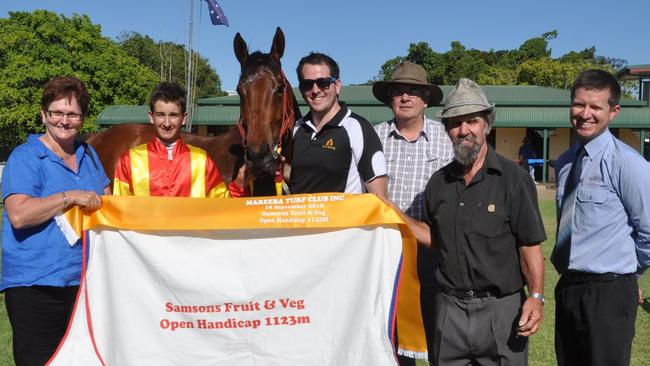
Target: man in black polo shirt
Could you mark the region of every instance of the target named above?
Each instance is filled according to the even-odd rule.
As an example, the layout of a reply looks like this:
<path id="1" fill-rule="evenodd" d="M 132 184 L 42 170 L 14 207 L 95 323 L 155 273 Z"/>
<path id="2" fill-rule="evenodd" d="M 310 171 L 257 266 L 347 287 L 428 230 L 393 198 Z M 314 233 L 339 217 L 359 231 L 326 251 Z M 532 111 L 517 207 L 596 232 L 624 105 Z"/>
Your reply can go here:
<path id="1" fill-rule="evenodd" d="M 543 286 L 544 264 L 540 244 L 546 237 L 538 207 L 535 185 L 526 172 L 507 159 L 497 154 L 486 142 L 495 116 L 494 105 L 489 103 L 482 89 L 469 79 L 460 79 L 449 96 L 446 104 L 439 115 L 453 144 L 454 161 L 432 175 L 425 190 L 424 223 L 410 222 L 419 241 L 441 251 L 442 260 L 436 273 L 442 291 L 435 296 L 435 335 L 430 356 L 434 365 L 527 365 L 527 337 L 537 332 L 543 317 Z M 523 290 L 524 281 L 528 288 L 528 297 Z"/>
<path id="2" fill-rule="evenodd" d="M 387 197 L 386 165 L 381 143 L 371 124 L 362 117 L 350 111 L 346 104 L 338 100 L 341 84 L 338 65 L 332 58 L 321 53 L 311 53 L 301 59 L 297 67 L 300 91 L 311 111 L 296 122 L 293 132 L 293 156 L 290 166 L 289 185 L 291 193 L 343 192 L 350 193 L 374 193 L 382 197 Z"/>

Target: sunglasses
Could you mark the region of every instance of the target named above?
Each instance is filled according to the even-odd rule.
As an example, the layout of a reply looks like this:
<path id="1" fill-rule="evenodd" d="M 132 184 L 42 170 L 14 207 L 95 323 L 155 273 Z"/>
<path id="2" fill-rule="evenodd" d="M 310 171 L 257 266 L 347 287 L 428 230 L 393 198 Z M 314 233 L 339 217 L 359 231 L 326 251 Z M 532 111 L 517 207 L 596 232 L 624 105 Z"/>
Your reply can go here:
<path id="1" fill-rule="evenodd" d="M 313 87 L 315 83 L 320 90 L 328 90 L 331 84 L 337 81 L 336 77 L 331 76 L 329 77 L 314 79 L 304 79 L 299 82 L 299 89 L 303 92 L 310 91 Z"/>
<path id="2" fill-rule="evenodd" d="M 396 87 L 391 90 L 390 93 L 391 98 L 395 98 L 400 97 L 404 94 L 406 94 L 410 96 L 416 96 L 422 98 L 420 99 L 424 99 L 425 97 L 426 92 L 420 88 L 414 87 Z"/>

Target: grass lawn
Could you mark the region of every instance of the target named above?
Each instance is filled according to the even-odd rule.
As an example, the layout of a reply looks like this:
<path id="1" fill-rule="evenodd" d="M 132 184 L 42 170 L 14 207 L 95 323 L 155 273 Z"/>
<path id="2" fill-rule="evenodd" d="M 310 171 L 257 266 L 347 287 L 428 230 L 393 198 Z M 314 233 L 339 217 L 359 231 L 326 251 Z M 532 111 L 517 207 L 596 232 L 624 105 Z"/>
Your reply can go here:
<path id="1" fill-rule="evenodd" d="M 559 277 L 547 259 L 545 275 L 545 296 L 547 300 L 545 307 L 545 318 L 541 330 L 531 338 L 529 357 L 531 366 L 546 366 L 555 364 L 554 342 L 554 313 L 555 301 L 553 291 Z M 639 308 L 636 325 L 636 334 L 633 345 L 631 366 L 645 366 L 650 365 L 650 299 L 647 299 L 644 305 Z M 11 332 L 4 304 L 4 294 L 0 294 L 0 365 L 14 365 L 11 348 Z M 550 254 L 555 240 L 555 214 L 554 201 L 549 199 L 540 200 L 540 206 L 548 238 L 542 245 L 546 258 L 550 258 Z M 640 286 L 643 290 L 646 298 L 650 295 L 650 276 L 646 275 L 640 279 Z"/>
<path id="2" fill-rule="evenodd" d="M 0 365 L 14 365 L 12 350 L 11 345 L 11 328 L 7 317 L 6 310 L 4 303 L 4 294 L 0 294 Z"/>
<path id="3" fill-rule="evenodd" d="M 554 289 L 559 277 L 549 260 L 555 240 L 555 208 L 553 200 L 540 200 L 540 208 L 544 222 L 548 239 L 542 246 L 546 258 L 545 285 L 545 296 L 547 300 L 545 307 L 545 318 L 541 330 L 531 338 L 529 349 L 529 358 L 531 366 L 551 365 L 555 364 L 554 341 L 554 312 L 555 306 Z M 650 365 L 650 306 L 650 298 L 638 309 L 636 325 L 636 333 L 633 345 L 631 365 L 640 366 Z M 640 279 L 640 286 L 644 293 L 645 298 L 650 292 L 650 277 L 646 275 Z"/>

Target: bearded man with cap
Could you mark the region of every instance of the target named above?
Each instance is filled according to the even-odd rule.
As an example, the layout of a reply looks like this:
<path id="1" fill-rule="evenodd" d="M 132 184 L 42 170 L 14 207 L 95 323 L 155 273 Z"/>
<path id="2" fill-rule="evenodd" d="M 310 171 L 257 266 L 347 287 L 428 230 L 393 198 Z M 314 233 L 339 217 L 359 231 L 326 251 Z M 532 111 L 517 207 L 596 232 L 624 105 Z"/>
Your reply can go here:
<path id="1" fill-rule="evenodd" d="M 439 115 L 453 144 L 454 160 L 433 175 L 426 186 L 423 212 L 424 222 L 409 222 L 417 238 L 421 243 L 441 252 L 441 261 L 436 274 L 441 290 L 435 297 L 435 333 L 430 358 L 433 365 L 527 365 L 528 336 L 537 332 L 543 317 L 543 291 L 544 261 L 540 244 L 546 237 L 538 206 L 535 186 L 528 174 L 508 159 L 497 154 L 486 141 L 495 117 L 495 105 L 489 103 L 482 89 L 472 80 L 461 78 L 448 97 L 445 105 Z M 524 283 L 528 289 L 528 295 L 523 291 Z"/>
<path id="2" fill-rule="evenodd" d="M 388 171 L 388 197 L 400 210 L 416 220 L 420 220 L 424 201 L 424 189 L 432 174 L 453 160 L 452 144 L 441 123 L 427 118 L 424 113 L 427 107 L 438 105 L 442 99 L 442 92 L 438 86 L 427 82 L 426 72 L 420 65 L 405 60 L 396 66 L 392 73 L 390 80 L 376 82 L 373 86 L 373 93 L 376 98 L 390 107 L 394 115 L 393 119 L 376 125 L 375 129 L 382 143 Z M 433 299 L 437 286 L 434 274 L 440 256 L 424 247 L 418 247 L 418 273 L 421 285 L 421 307 L 427 338 L 433 340 Z M 400 365 L 408 364 L 408 360 L 401 360 Z"/>

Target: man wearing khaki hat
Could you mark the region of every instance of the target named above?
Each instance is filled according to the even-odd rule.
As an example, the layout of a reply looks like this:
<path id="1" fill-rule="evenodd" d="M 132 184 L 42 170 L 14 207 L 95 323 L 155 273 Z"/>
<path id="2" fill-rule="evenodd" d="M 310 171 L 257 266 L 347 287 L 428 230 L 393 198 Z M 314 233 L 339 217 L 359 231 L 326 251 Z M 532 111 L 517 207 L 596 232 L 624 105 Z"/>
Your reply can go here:
<path id="1" fill-rule="evenodd" d="M 544 264 L 540 244 L 546 237 L 538 207 L 535 186 L 528 174 L 508 159 L 499 155 L 486 142 L 495 117 L 494 105 L 489 103 L 482 89 L 473 81 L 463 78 L 458 81 L 439 115 L 453 144 L 454 161 L 434 174 L 425 188 L 424 223 L 409 222 L 419 241 L 441 251 L 442 259 L 436 275 L 441 291 L 435 296 L 435 333 L 430 357 L 434 365 L 527 365 L 527 337 L 537 332 L 543 317 L 543 286 Z M 523 293 L 524 282 L 528 288 L 528 294 Z"/>
<path id="2" fill-rule="evenodd" d="M 425 70 L 419 65 L 408 61 L 403 61 L 396 66 L 389 81 L 378 81 L 373 86 L 373 95 L 392 109 L 395 118 L 374 126 L 382 143 L 387 163 L 389 197 L 401 210 L 411 217 L 419 219 L 422 208 L 422 193 L 427 182 L 433 173 L 453 160 L 452 145 L 441 123 L 427 118 L 424 113 L 426 108 L 437 105 L 442 100 L 442 92 L 438 86 L 428 83 Z"/>
<path id="3" fill-rule="evenodd" d="M 424 113 L 426 108 L 439 104 L 442 98 L 442 93 L 439 87 L 427 82 L 426 72 L 420 65 L 404 60 L 396 66 L 392 73 L 390 80 L 376 82 L 373 86 L 373 95 L 392 109 L 395 118 L 374 126 L 383 146 L 388 172 L 388 192 L 390 200 L 402 211 L 414 219 L 420 220 L 424 201 L 424 189 L 432 174 L 453 160 L 452 144 L 441 123 L 427 118 Z M 421 305 L 427 338 L 433 340 L 433 298 L 437 287 L 434 274 L 436 264 L 439 260 L 439 255 L 421 246 L 418 250 L 418 269 L 421 285 Z M 407 360 L 403 360 L 399 363 L 404 365 Z"/>

